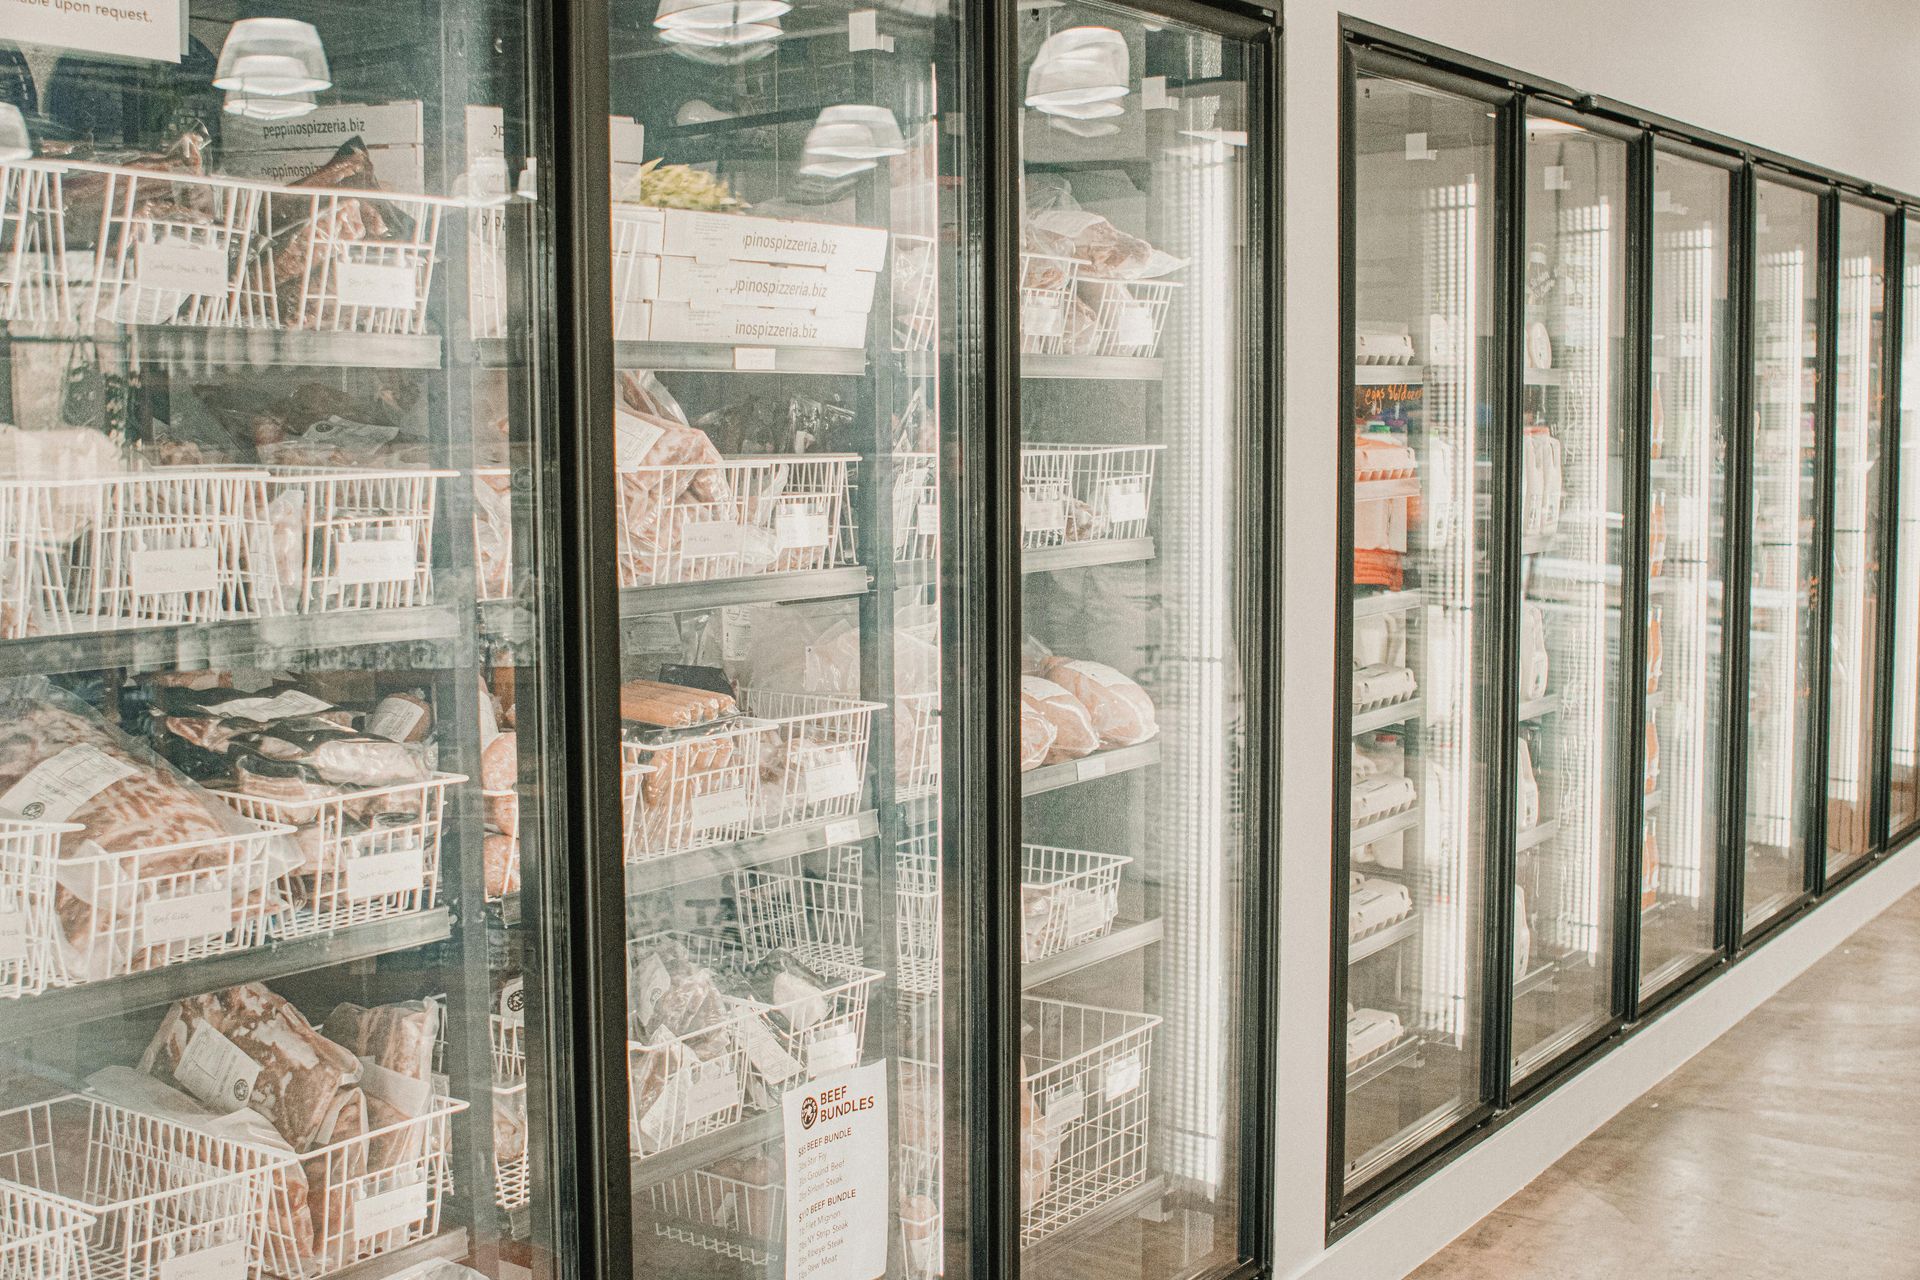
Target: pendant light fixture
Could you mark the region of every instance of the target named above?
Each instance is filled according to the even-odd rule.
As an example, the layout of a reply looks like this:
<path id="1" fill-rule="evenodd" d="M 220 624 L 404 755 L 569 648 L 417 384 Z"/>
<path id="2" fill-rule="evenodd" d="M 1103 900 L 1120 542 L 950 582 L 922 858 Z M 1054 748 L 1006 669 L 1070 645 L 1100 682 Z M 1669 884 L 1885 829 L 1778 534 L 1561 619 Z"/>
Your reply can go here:
<path id="1" fill-rule="evenodd" d="M 308 22 L 283 18 L 249 18 L 238 21 L 230 29 L 220 55 L 212 85 L 218 89 L 242 93 L 246 99 L 310 94 L 330 88 L 332 81 L 324 49 L 316 28 Z"/>

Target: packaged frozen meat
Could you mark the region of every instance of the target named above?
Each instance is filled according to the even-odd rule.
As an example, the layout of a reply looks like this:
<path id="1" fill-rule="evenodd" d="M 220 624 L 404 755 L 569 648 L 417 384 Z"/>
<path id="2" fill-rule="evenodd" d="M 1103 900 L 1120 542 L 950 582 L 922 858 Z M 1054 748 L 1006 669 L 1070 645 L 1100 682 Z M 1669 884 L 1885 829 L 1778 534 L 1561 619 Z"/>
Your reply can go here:
<path id="1" fill-rule="evenodd" d="M 1086 707 L 1102 745 L 1111 748 L 1133 745 L 1149 740 L 1158 733 L 1155 709 L 1146 692 L 1134 681 L 1110 666 L 1089 660 L 1056 658 L 1047 665 L 1044 674 L 1050 680 L 1064 688 Z"/>
<path id="2" fill-rule="evenodd" d="M 415 1081 L 431 1080 L 436 1044 L 440 1033 L 441 1009 L 435 1002 L 415 1000 L 367 1008 L 346 1001 L 335 1006 L 324 1021 L 322 1030 L 326 1038 L 363 1058 L 371 1058 L 381 1067 Z"/>
<path id="3" fill-rule="evenodd" d="M 1042 705 L 1023 689 L 1021 699 L 1020 732 L 1020 767 L 1022 771 L 1034 769 L 1046 763 L 1059 732 Z"/>
<path id="4" fill-rule="evenodd" d="M 626 681 L 621 687 L 621 715 L 623 720 L 660 727 L 683 728 L 703 725 L 722 719 L 738 711 L 734 698 L 724 693 L 646 679 Z"/>
<path id="5" fill-rule="evenodd" d="M 1099 748 L 1100 740 L 1091 715 L 1086 706 L 1062 685 L 1050 679 L 1028 675 L 1021 678 L 1023 717 L 1028 707 L 1045 723 L 1049 731 L 1047 751 L 1040 763 L 1055 763 L 1088 755 Z M 1026 746 L 1023 728 L 1023 754 Z"/>

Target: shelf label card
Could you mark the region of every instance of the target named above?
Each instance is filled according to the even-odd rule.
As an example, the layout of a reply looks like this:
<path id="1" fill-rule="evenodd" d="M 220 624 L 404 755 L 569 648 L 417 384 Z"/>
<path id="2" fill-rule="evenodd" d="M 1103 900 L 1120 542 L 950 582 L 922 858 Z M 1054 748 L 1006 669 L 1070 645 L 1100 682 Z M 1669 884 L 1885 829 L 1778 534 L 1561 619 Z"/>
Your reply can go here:
<path id="1" fill-rule="evenodd" d="M 1107 773 L 1107 761 L 1101 754 L 1083 758 L 1076 762 L 1076 778 L 1083 780 L 1101 777 Z"/>
<path id="2" fill-rule="evenodd" d="M 1108 518 L 1115 523 L 1124 523 L 1144 520 L 1148 513 L 1148 500 L 1145 493 L 1143 482 L 1137 479 L 1128 479 L 1108 482 L 1106 500 Z"/>
<path id="3" fill-rule="evenodd" d="M 890 1205 L 886 1062 L 844 1071 L 807 1088 L 790 1090 L 781 1100 L 788 1185 L 785 1200 L 786 1280 L 874 1280 L 886 1271 Z"/>
<path id="4" fill-rule="evenodd" d="M 753 372 L 770 372 L 776 369 L 777 357 L 775 348 L 767 347 L 751 347 L 742 346 L 733 348 L 734 371 Z"/>
<path id="5" fill-rule="evenodd" d="M 742 1012 L 735 1021 L 748 1059 L 759 1074 L 768 1082 L 778 1085 L 800 1074 L 802 1070 L 801 1062 L 790 1054 L 760 1016 L 751 1012 Z"/>
<path id="6" fill-rule="evenodd" d="M 1568 175 L 1567 167 L 1563 165 L 1550 165 L 1544 167 L 1543 174 L 1545 189 L 1549 191 L 1571 190 L 1572 184 Z"/>
<path id="7" fill-rule="evenodd" d="M 135 277 L 135 285 L 143 290 L 203 296 L 225 295 L 229 287 L 227 254 L 223 249 L 212 245 L 194 244 L 178 238 L 164 238 L 138 244 Z"/>
<path id="8" fill-rule="evenodd" d="M 740 1101 L 739 1075 L 730 1060 L 723 1059 L 716 1063 L 704 1063 L 684 1075 L 684 1101 L 681 1113 L 686 1124 L 693 1124 L 730 1109 Z"/>
<path id="9" fill-rule="evenodd" d="M 14 963 L 25 959 L 27 954 L 27 919 L 25 911 L 13 910 L 0 910 L 0 963 Z"/>
<path id="10" fill-rule="evenodd" d="M 1424 132 L 1410 132 L 1405 135 L 1404 158 L 1410 161 L 1423 161 L 1435 159 L 1438 153 L 1427 146 L 1428 135 Z"/>
<path id="11" fill-rule="evenodd" d="M 408 1228 L 427 1217 L 429 1210 L 429 1189 L 426 1181 L 417 1181 L 376 1194 L 363 1196 L 354 1209 L 353 1234 L 356 1242 L 366 1242 L 394 1231 Z"/>
<path id="12" fill-rule="evenodd" d="M 83 743 L 68 748 L 35 767 L 0 796 L 0 811 L 30 820 L 61 823 L 105 788 L 136 773 L 136 766 Z"/>
<path id="13" fill-rule="evenodd" d="M 134 549 L 129 558 L 130 586 L 136 597 L 214 592 L 218 587 L 217 549 L 211 545 L 195 547 Z"/>
<path id="14" fill-rule="evenodd" d="M 1141 85 L 1141 106 L 1143 110 L 1157 110 L 1172 109 L 1174 104 L 1169 101 L 1166 76 L 1144 76 Z"/>
<path id="15" fill-rule="evenodd" d="M 843 1026 L 830 1035 L 815 1038 L 807 1046 L 807 1072 L 810 1077 L 816 1078 L 854 1066 L 858 1060 L 858 1041 L 853 1026 Z"/>
<path id="16" fill-rule="evenodd" d="M 803 773 L 803 787 L 808 804 L 817 804 L 858 793 L 861 782 L 852 747 L 838 747 L 823 751 L 807 763 Z"/>
<path id="17" fill-rule="evenodd" d="M 407 310 L 413 309 L 417 300 L 417 273 L 411 265 L 344 261 L 336 266 L 335 282 L 339 306 Z"/>
<path id="18" fill-rule="evenodd" d="M 334 574 L 336 581 L 343 584 L 358 585 L 404 581 L 413 577 L 417 566 L 416 543 L 410 535 L 401 534 L 337 542 L 335 547 Z"/>
<path id="19" fill-rule="evenodd" d="M 1153 346 L 1156 340 L 1155 307 L 1138 301 L 1121 305 L 1115 328 L 1115 343 L 1120 346 L 1145 348 Z"/>
<path id="20" fill-rule="evenodd" d="M 346 864 L 346 892 L 349 900 L 358 901 L 424 891 L 425 878 L 425 852 L 417 843 L 407 846 L 349 858 Z"/>
<path id="21" fill-rule="evenodd" d="M 1058 532 L 1066 529 L 1066 508 L 1064 499 L 1056 497 L 1045 498 L 1028 495 L 1022 502 L 1022 527 L 1024 532 Z"/>
<path id="22" fill-rule="evenodd" d="M 142 945 L 151 948 L 178 941 L 204 939 L 226 933 L 233 924 L 233 895 L 225 888 L 202 892 L 155 899 L 143 905 L 141 925 Z"/>
<path id="23" fill-rule="evenodd" d="M 246 1280 L 249 1270 L 246 1241 L 233 1241 L 180 1254 L 160 1261 L 156 1280 Z"/>
<path id="24" fill-rule="evenodd" d="M 681 546 L 683 555 L 694 558 L 708 558 L 740 554 L 744 545 L 743 528 L 739 523 L 728 521 L 697 521 L 688 523 L 681 528 Z"/>
<path id="25" fill-rule="evenodd" d="M 1066 941 L 1072 942 L 1086 939 L 1104 929 L 1114 917 L 1109 907 L 1109 895 L 1093 890 L 1079 890 L 1070 893 L 1066 904 L 1064 932 Z"/>
<path id="26" fill-rule="evenodd" d="M 916 511 L 915 526 L 917 532 L 923 536 L 936 537 L 940 529 L 940 508 L 937 502 L 927 502 L 919 504 Z"/>
<path id="27" fill-rule="evenodd" d="M 845 818 L 828 823 L 824 830 L 824 838 L 827 846 L 859 843 L 862 839 L 860 821 L 856 818 Z"/>
<path id="28" fill-rule="evenodd" d="M 828 517 L 825 512 L 789 503 L 781 506 L 776 513 L 776 552 L 791 549 L 825 547 L 829 541 Z"/>
<path id="29" fill-rule="evenodd" d="M 210 1024 L 202 1022 L 196 1025 L 174 1069 L 175 1078 L 183 1088 L 204 1104 L 223 1112 L 230 1113 L 246 1106 L 263 1066 L 237 1047 L 230 1039 Z"/>
<path id="30" fill-rule="evenodd" d="M 1059 1138 L 1065 1126 L 1081 1119 L 1085 1113 L 1085 1091 L 1077 1080 L 1058 1087 L 1048 1093 L 1043 1110 L 1049 1138 Z"/>
<path id="31" fill-rule="evenodd" d="M 704 832 L 719 828 L 745 823 L 751 815 L 746 788 L 738 787 L 707 792 L 692 797 L 689 806 L 689 823 L 694 832 Z"/>
<path id="32" fill-rule="evenodd" d="M 1133 1093 L 1140 1086 L 1142 1075 L 1141 1063 L 1138 1053 L 1129 1053 L 1105 1065 L 1103 1073 L 1103 1084 L 1102 1091 L 1109 1104 Z"/>

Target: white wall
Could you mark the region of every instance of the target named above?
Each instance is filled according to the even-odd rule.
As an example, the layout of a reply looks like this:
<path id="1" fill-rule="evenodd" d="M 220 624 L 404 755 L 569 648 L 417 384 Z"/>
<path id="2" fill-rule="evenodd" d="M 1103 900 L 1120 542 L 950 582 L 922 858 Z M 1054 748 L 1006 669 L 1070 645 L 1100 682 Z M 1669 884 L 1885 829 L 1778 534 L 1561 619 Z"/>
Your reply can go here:
<path id="1" fill-rule="evenodd" d="M 1276 1221 L 1277 1275 L 1289 1277 L 1337 1260 L 1324 1254 L 1331 854 L 1333 648 L 1328 601 L 1336 597 L 1333 524 L 1337 442 L 1344 418 L 1339 402 L 1338 142 L 1339 16 L 1343 13 L 1869 181 L 1920 195 L 1920 130 L 1912 127 L 1920 97 L 1920 0 L 1347 0 L 1282 0 L 1286 45 L 1285 120 L 1286 342 L 1283 716 L 1278 1188 Z M 1441 1207 L 1425 1238 L 1439 1241 L 1470 1224 L 1474 1211 L 1458 1208 L 1462 1222 L 1447 1223 L 1445 1193 L 1421 1198 Z M 1531 1132 L 1554 1134 L 1550 1146 L 1581 1130 L 1553 1122 L 1551 1098 Z M 1394 1230 L 1390 1220 L 1361 1229 Z"/>

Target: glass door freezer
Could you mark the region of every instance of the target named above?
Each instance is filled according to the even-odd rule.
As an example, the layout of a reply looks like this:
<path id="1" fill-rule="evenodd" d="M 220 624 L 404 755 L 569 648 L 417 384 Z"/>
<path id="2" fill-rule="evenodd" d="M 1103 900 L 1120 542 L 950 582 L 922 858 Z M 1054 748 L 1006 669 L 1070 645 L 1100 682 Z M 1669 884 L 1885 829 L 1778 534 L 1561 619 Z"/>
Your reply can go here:
<path id="1" fill-rule="evenodd" d="M 1889 838 L 1895 842 L 1911 831 L 1920 816 L 1920 223 L 1910 217 L 1903 220 L 1899 359 L 1901 372 L 1896 436 L 1894 440 L 1895 527 L 1893 531 L 1894 573 L 1889 592 L 1894 615 L 1892 627 L 1889 735 Z"/>

